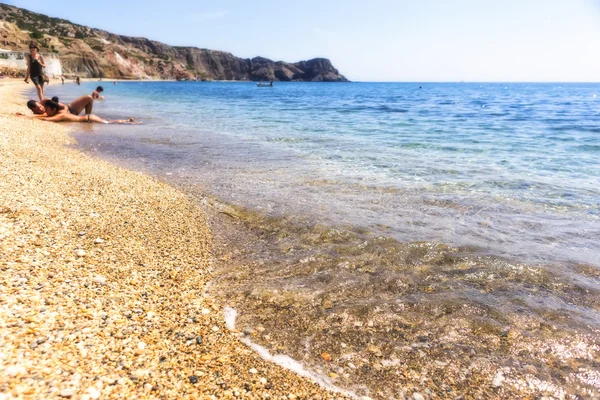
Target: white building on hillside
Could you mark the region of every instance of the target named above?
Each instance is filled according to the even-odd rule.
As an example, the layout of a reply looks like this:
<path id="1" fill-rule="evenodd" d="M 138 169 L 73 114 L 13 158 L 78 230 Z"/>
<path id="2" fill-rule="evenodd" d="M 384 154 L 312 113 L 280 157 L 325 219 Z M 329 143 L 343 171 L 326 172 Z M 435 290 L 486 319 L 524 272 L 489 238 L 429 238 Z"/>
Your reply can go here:
<path id="1" fill-rule="evenodd" d="M 24 52 L 6 50 L 0 49 L 0 67 L 16 69 L 25 72 L 27 68 L 26 58 L 28 54 Z M 60 77 L 62 74 L 62 68 L 60 60 L 57 54 L 47 53 L 41 53 L 42 56 L 46 65 L 44 72 L 50 77 Z"/>

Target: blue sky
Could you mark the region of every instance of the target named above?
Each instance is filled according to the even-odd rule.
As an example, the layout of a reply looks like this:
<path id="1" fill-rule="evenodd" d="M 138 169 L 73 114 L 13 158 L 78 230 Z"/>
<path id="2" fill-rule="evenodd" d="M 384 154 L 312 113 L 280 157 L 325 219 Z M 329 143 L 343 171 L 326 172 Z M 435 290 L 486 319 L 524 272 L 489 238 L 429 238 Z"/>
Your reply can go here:
<path id="1" fill-rule="evenodd" d="M 12 0 L 3 2 L 124 35 L 142 36 L 174 45 L 189 45 L 227 51 L 241 57 L 264 56 L 275 60 L 296 61 L 317 57 L 329 57 L 336 67 L 351 80 L 372 81 L 575 81 L 600 82 L 600 0 L 352 0 L 307 0 L 292 2 L 268 0 L 243 1 L 235 0 L 214 1 L 190 0 L 129 0 L 75 1 Z"/>

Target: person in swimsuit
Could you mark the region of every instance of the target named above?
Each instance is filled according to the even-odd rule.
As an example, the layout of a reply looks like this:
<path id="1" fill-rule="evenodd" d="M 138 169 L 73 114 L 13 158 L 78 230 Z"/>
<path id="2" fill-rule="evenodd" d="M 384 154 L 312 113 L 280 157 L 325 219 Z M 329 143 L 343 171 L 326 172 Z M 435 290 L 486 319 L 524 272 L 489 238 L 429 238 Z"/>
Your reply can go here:
<path id="1" fill-rule="evenodd" d="M 83 122 L 92 123 L 115 124 L 143 124 L 138 122 L 131 118 L 127 120 L 105 120 L 98 116 L 92 114 L 82 115 L 76 115 L 70 112 L 68 106 L 58 102 L 56 98 L 49 100 L 45 100 L 42 105 L 44 112 L 43 114 L 36 114 L 30 117 L 38 118 L 45 121 L 56 122 Z M 22 113 L 16 113 L 20 116 L 24 116 Z"/>
<path id="2" fill-rule="evenodd" d="M 44 84 L 43 74 L 43 70 L 46 66 L 44 62 L 43 58 L 39 53 L 39 49 L 36 42 L 32 41 L 29 46 L 29 49 L 31 53 L 27 58 L 27 70 L 25 80 L 26 83 L 28 83 L 30 77 L 36 88 L 40 101 L 43 101 L 44 97 L 44 92 L 43 88 Z"/>
<path id="3" fill-rule="evenodd" d="M 87 114 L 91 114 L 93 107 L 93 98 L 89 95 L 84 95 L 73 101 L 67 105 L 60 103 L 58 97 L 54 97 L 51 99 L 45 99 L 40 102 L 33 100 L 27 101 L 27 107 L 34 113 L 34 117 L 39 118 L 49 117 L 54 116 L 48 114 L 44 105 L 47 100 L 52 100 L 59 104 L 61 110 L 66 107 L 68 112 L 74 115 L 79 115 L 83 110 Z"/>
<path id="4" fill-rule="evenodd" d="M 92 94 L 92 98 L 95 99 L 103 100 L 104 98 L 104 96 L 101 96 L 100 93 L 104 91 L 104 90 L 102 86 L 98 86 L 94 92 Z"/>
<path id="5" fill-rule="evenodd" d="M 141 122 L 137 122 L 132 118 L 125 120 L 113 120 L 111 121 L 105 120 L 98 116 L 90 114 L 80 116 L 70 113 L 66 107 L 61 105 L 53 100 L 47 100 L 43 103 L 48 116 L 42 119 L 42 120 L 54 122 L 83 122 L 92 123 L 115 124 L 141 124 Z"/>

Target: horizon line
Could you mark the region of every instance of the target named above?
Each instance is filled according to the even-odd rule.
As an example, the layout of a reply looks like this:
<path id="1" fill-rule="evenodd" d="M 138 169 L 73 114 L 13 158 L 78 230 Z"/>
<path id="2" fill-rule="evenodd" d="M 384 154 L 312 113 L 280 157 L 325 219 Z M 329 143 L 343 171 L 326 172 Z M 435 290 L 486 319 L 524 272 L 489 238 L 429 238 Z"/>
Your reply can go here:
<path id="1" fill-rule="evenodd" d="M 391 80 L 389 81 L 367 80 L 351 80 L 347 83 L 414 83 L 416 84 L 420 83 L 424 84 L 431 83 L 461 83 L 468 84 L 491 83 L 507 84 L 512 83 L 512 84 L 527 83 L 554 83 L 568 84 L 579 83 L 600 84 L 600 81 L 507 81 L 500 80 L 480 81 L 454 81 L 450 80 L 446 81 L 425 81 L 427 80 L 420 81 L 414 80 L 401 81 L 403 80 L 395 81 Z"/>

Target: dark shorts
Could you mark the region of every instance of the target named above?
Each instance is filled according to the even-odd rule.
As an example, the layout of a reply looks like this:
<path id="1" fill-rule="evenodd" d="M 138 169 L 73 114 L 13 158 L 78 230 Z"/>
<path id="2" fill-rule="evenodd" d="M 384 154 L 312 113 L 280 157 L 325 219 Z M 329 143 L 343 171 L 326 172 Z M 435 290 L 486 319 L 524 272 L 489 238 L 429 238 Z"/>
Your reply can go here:
<path id="1" fill-rule="evenodd" d="M 37 75 L 39 76 L 31 76 L 31 78 L 32 82 L 36 85 L 44 86 L 44 81 L 42 75 Z"/>

